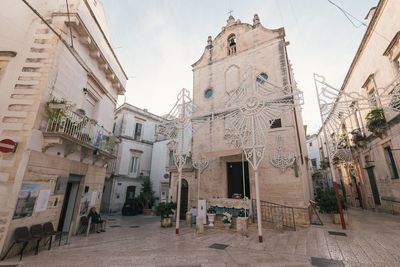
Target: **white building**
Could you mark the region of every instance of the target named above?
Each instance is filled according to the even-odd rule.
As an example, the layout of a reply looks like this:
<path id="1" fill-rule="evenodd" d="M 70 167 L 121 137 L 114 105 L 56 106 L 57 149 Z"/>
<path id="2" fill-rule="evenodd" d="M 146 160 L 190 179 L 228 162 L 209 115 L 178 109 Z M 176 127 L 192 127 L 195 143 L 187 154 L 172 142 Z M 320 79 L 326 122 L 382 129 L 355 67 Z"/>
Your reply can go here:
<path id="1" fill-rule="evenodd" d="M 102 6 L 99 1 L 89 0 L 69 0 L 68 9 L 64 0 L 41 0 L 29 1 L 32 6 L 21 1 L 3 0 L 0 4 L 0 93 L 0 140 L 7 138 L 19 142 L 16 152 L 1 155 L 0 166 L 0 250 L 7 249 L 12 239 L 14 228 L 52 222 L 56 229 L 66 231 L 70 230 L 74 232 L 79 225 L 79 216 L 86 214 L 89 205 L 99 208 L 102 194 L 107 162 L 115 157 L 112 133 L 113 117 L 118 95 L 124 94 L 124 89 L 127 78 L 112 48 Z"/>
<path id="2" fill-rule="evenodd" d="M 321 161 L 320 146 L 318 140 L 317 134 L 314 134 L 307 137 L 306 141 L 310 165 L 310 170 L 312 173 L 317 171 L 317 170 L 321 168 Z"/>
<path id="3" fill-rule="evenodd" d="M 119 137 L 120 141 L 118 151 L 118 158 L 115 163 L 111 163 L 109 167 L 109 176 L 106 180 L 101 210 L 105 212 L 120 212 L 126 200 L 135 198 L 139 195 L 142 181 L 144 176 L 150 176 L 152 158 L 153 144 L 157 140 L 156 129 L 157 125 L 162 119 L 162 118 L 149 112 L 145 109 L 141 109 L 127 103 L 125 103 L 115 111 L 114 134 Z M 153 191 L 159 190 L 153 183 Z"/>
<path id="4" fill-rule="evenodd" d="M 171 156 L 171 152 L 169 148 L 168 149 L 168 144 L 171 140 L 161 140 L 163 141 L 158 141 L 153 144 L 153 149 L 151 165 L 151 170 L 150 177 L 153 184 L 153 189 L 155 192 L 156 197 L 158 197 L 160 202 L 164 202 L 168 200 L 169 196 L 169 183 L 171 174 L 170 171 L 170 166 L 174 164 Z"/>

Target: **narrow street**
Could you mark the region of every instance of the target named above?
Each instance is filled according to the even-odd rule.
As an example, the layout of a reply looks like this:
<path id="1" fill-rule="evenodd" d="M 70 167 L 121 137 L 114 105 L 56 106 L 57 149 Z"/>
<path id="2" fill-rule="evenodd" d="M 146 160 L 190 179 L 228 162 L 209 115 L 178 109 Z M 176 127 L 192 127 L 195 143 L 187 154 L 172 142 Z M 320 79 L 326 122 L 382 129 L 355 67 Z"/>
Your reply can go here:
<path id="1" fill-rule="evenodd" d="M 400 266 L 400 239 L 400 217 L 381 213 L 353 209 L 349 211 L 350 226 L 348 230 L 342 231 L 339 226 L 331 224 L 328 217 L 323 217 L 325 226 L 315 226 L 279 233 L 273 230 L 264 230 L 265 242 L 260 244 L 257 240 L 256 227 L 251 227 L 249 238 L 241 236 L 232 230 L 218 229 L 206 229 L 204 234 L 196 235 L 194 228 L 183 228 L 179 236 L 174 235 L 174 228 L 165 229 L 159 226 L 159 218 L 139 216 L 130 217 L 110 216 L 106 233 L 92 234 L 88 237 L 80 236 L 73 237 L 70 245 L 55 246 L 50 252 L 43 247 L 38 255 L 27 254 L 20 263 L 17 258 L 10 259 L 0 264 L 15 264 L 19 266 L 39 267 L 54 266 L 170 266 L 311 266 L 311 257 L 339 260 L 346 266 Z M 208 248 L 214 243 L 229 245 L 223 250 Z M 337 236 L 328 234 L 330 230 L 341 232 L 345 232 L 348 236 Z"/>

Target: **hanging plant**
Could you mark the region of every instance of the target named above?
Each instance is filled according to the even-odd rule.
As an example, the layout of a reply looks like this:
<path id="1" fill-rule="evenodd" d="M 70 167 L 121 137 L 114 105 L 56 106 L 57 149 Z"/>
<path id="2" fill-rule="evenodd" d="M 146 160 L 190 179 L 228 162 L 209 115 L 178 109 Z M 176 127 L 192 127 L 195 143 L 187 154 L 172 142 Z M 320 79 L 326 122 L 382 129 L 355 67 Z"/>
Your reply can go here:
<path id="1" fill-rule="evenodd" d="M 384 112 L 382 108 L 375 108 L 368 113 L 366 117 L 368 130 L 373 133 L 379 137 L 381 137 L 387 127 L 386 118 L 385 120 Z"/>
<path id="2" fill-rule="evenodd" d="M 47 105 L 49 109 L 65 109 L 67 107 L 67 103 L 65 99 L 61 99 L 53 98 L 47 102 Z"/>
<path id="3" fill-rule="evenodd" d="M 354 146 L 363 147 L 365 146 L 367 141 L 365 136 L 361 131 L 360 129 L 356 129 L 351 132 L 352 139 L 351 137 Z"/>

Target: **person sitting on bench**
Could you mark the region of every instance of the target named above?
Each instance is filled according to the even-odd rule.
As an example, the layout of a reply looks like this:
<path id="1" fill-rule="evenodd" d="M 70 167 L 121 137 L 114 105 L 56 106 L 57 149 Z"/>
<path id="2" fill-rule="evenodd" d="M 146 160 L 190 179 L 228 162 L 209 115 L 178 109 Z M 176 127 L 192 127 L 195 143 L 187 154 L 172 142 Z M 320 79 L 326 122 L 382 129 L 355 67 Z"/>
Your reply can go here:
<path id="1" fill-rule="evenodd" d="M 101 216 L 97 212 L 95 207 L 91 207 L 88 215 L 88 219 L 92 218 L 91 219 L 91 223 L 95 224 L 96 233 L 105 232 L 105 225 L 106 221 L 101 219 Z"/>

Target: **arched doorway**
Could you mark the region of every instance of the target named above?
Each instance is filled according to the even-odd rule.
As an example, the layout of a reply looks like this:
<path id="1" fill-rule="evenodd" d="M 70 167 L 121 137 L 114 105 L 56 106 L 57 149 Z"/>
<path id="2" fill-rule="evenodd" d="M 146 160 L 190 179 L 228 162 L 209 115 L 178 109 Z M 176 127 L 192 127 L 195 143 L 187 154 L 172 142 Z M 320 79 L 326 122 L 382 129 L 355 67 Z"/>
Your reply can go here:
<path id="1" fill-rule="evenodd" d="M 186 218 L 186 213 L 188 210 L 188 194 L 189 192 L 188 187 L 188 183 L 186 179 L 182 179 L 181 190 L 181 203 L 180 214 L 180 218 L 181 220 L 185 220 Z"/>

